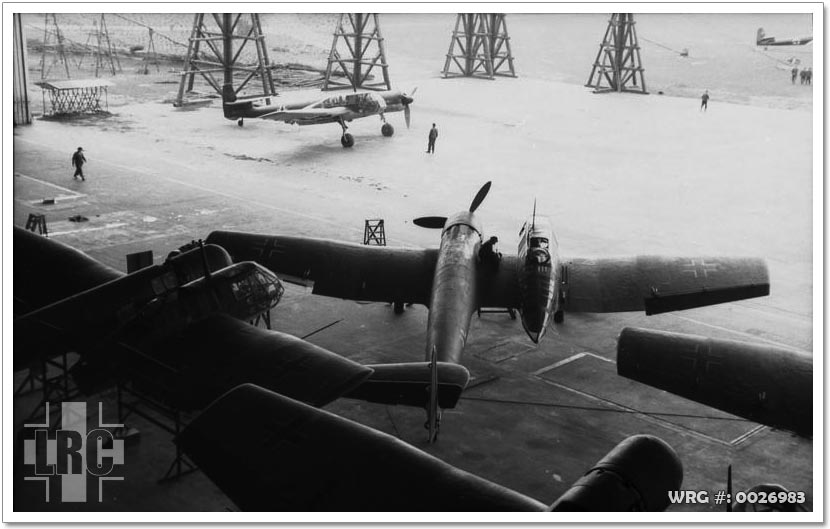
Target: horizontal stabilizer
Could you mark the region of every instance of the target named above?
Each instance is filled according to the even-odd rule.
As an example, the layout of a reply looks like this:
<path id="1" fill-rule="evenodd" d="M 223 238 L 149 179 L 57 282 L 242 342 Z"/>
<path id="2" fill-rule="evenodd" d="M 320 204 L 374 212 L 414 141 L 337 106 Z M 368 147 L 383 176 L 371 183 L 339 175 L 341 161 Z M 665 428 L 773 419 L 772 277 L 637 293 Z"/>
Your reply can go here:
<path id="1" fill-rule="evenodd" d="M 699 307 L 765 295 L 769 294 L 769 276 L 766 264 L 762 259 L 721 257 L 675 257 L 642 256 L 627 258 L 575 259 L 565 262 L 563 273 L 565 280 L 565 312 L 612 312 L 645 311 L 649 314 Z"/>
<path id="2" fill-rule="evenodd" d="M 430 363 L 417 363 L 379 364 L 365 366 L 375 371 L 365 382 L 344 396 L 351 398 L 392 405 L 403 405 L 424 408 L 429 402 L 431 379 Z M 470 378 L 468 370 L 461 365 L 449 363 L 439 362 L 437 370 L 438 374 L 438 407 L 446 409 L 455 407 Z"/>
<path id="3" fill-rule="evenodd" d="M 186 427 L 177 439 L 178 445 L 241 510 L 249 511 L 544 511 L 546 506 L 521 494 L 458 469 L 392 436 L 255 386 L 243 385 L 223 396 Z"/>
<path id="4" fill-rule="evenodd" d="M 155 384 L 158 391 L 169 393 L 168 398 L 176 399 L 181 407 L 189 409 L 202 408 L 229 390 L 243 383 L 253 383 L 297 400 L 317 406 L 325 405 L 352 390 L 370 376 L 372 370 L 320 347 L 290 335 L 257 327 L 225 315 L 215 315 L 193 324 L 177 339 L 166 344 L 154 354 L 159 360 L 169 362 L 175 358 L 179 359 L 183 383 L 166 383 L 154 364 L 137 361 L 129 367 L 137 380 L 144 373 L 148 384 Z"/>
<path id="5" fill-rule="evenodd" d="M 624 328 L 618 340 L 617 351 L 618 374 L 631 379 L 756 422 L 793 431 L 808 438 L 812 435 L 813 385 L 812 358 L 807 354 L 784 348 L 681 334 L 632 328 Z"/>

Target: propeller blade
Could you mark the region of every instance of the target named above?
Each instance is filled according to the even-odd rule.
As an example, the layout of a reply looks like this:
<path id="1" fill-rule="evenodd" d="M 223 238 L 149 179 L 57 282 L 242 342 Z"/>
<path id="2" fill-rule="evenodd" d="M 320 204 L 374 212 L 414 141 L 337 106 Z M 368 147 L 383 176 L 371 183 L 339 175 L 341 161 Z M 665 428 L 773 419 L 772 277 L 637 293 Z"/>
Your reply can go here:
<path id="1" fill-rule="evenodd" d="M 407 105 L 404 108 L 404 112 L 405 122 L 408 129 L 410 128 L 411 116 L 410 107 L 411 106 Z"/>
<path id="2" fill-rule="evenodd" d="M 439 229 L 443 228 L 447 220 L 447 217 L 437 216 L 431 216 L 429 217 L 422 217 L 414 219 L 413 223 L 420 227 L 432 229 Z"/>
<path id="3" fill-rule="evenodd" d="M 413 97 L 417 91 L 418 87 L 419 86 L 414 87 L 414 88 L 409 95 L 409 97 Z"/>
<path id="4" fill-rule="evenodd" d="M 491 186 L 491 182 L 489 181 L 483 185 L 473 200 L 468 211 L 472 212 L 476 211 L 487 195 L 489 191 Z"/>

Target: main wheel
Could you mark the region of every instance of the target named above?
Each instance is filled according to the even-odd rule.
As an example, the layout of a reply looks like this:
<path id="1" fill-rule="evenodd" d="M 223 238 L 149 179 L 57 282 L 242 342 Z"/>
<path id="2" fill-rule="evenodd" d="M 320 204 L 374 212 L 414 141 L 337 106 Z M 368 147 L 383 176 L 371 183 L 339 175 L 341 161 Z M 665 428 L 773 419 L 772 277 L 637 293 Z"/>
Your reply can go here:
<path id="1" fill-rule="evenodd" d="M 341 138 L 341 143 L 344 148 L 349 148 L 353 146 L 354 144 L 354 139 L 352 135 L 348 133 L 344 133 L 342 137 Z"/>
<path id="2" fill-rule="evenodd" d="M 394 313 L 400 315 L 398 314 L 403 314 L 405 309 L 403 301 L 395 301 L 393 304 Z"/>
<path id="3" fill-rule="evenodd" d="M 244 121 L 243 118 L 239 118 L 237 122 L 238 126 L 241 127 L 244 125 Z"/>
<path id="4" fill-rule="evenodd" d="M 382 135 L 386 137 L 390 137 L 394 134 L 394 130 L 393 126 L 389 123 L 384 123 L 381 129 Z"/>
<path id="5" fill-rule="evenodd" d="M 555 311 L 553 315 L 553 319 L 555 323 L 562 323 L 564 320 L 564 313 L 562 309 Z"/>

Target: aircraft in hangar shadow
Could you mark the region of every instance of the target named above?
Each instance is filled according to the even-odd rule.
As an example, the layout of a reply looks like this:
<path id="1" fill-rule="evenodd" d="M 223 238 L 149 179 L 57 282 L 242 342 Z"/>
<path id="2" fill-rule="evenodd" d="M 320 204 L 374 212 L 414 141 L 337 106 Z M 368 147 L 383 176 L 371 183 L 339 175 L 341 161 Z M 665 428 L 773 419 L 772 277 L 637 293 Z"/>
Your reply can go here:
<path id="1" fill-rule="evenodd" d="M 805 45 L 813 40 L 813 36 L 802 37 L 798 38 L 794 37 L 789 39 L 777 39 L 774 37 L 767 37 L 763 28 L 758 28 L 756 36 L 756 46 L 775 46 L 798 45 Z"/>
<path id="2" fill-rule="evenodd" d="M 428 386 L 433 385 L 440 405 L 454 407 L 470 376 L 463 366 L 443 365 L 431 370 L 425 363 L 362 365 L 293 336 L 257 327 L 248 323 L 268 313 L 280 301 L 284 288 L 274 273 L 253 262 L 233 263 L 225 250 L 212 244 L 186 249 L 158 264 L 125 275 L 66 245 L 15 227 L 14 232 L 15 269 L 14 274 L 15 314 L 23 314 L 14 320 L 14 371 L 26 368 L 43 369 L 44 360 L 70 350 L 79 353 L 79 360 L 70 371 L 80 391 L 90 394 L 124 380 L 135 390 L 183 410 L 201 409 L 238 384 L 253 383 L 317 407 L 340 397 L 421 407 L 427 406 Z"/>
<path id="3" fill-rule="evenodd" d="M 619 337 L 617 347 L 617 369 L 619 375 L 729 413 L 766 425 L 791 431 L 805 438 L 811 438 L 813 433 L 813 376 L 812 357 L 800 351 L 781 347 L 636 328 L 624 328 Z"/>
<path id="4" fill-rule="evenodd" d="M 422 217 L 414 220 L 418 226 L 442 230 L 439 249 L 415 249 L 365 245 L 312 238 L 221 231 L 211 232 L 206 241 L 224 247 L 236 261 L 254 261 L 277 273 L 285 281 L 306 285 L 311 283 L 315 294 L 361 301 L 392 302 L 399 311 L 405 303 L 421 303 L 429 308 L 426 345 L 426 362 L 460 364 L 473 312 L 483 307 L 518 308 L 523 327 L 533 342 L 541 340 L 551 319 L 561 324 L 565 312 L 619 312 L 644 310 L 649 315 L 768 295 L 769 281 L 766 265 L 761 259 L 712 257 L 678 258 L 644 256 L 627 258 L 569 259 L 559 257 L 558 244 L 548 220 L 533 215 L 521 228 L 518 255 L 498 257 L 481 253 L 483 228 L 475 213 L 489 192 L 489 181 L 478 192 L 468 209 L 447 217 Z M 427 410 L 428 425 L 436 424 L 441 411 L 431 408 Z"/>
<path id="5" fill-rule="evenodd" d="M 617 370 L 619 375 L 705 405 L 772 427 L 790 431 L 802 437 L 811 439 L 813 434 L 813 374 L 812 357 L 804 352 L 782 347 L 637 328 L 624 328 L 618 338 L 617 351 Z M 727 511 L 746 510 L 795 512 L 803 509 L 801 504 L 792 502 L 767 502 L 762 500 L 757 503 L 727 504 Z M 792 492 L 777 484 L 762 484 L 749 488 L 747 492 L 764 493 L 764 497 L 783 493 L 789 496 Z M 728 485 L 731 491 L 731 468 Z"/>
<path id="6" fill-rule="evenodd" d="M 347 130 L 347 123 L 360 118 L 377 115 L 382 122 L 381 133 L 387 138 L 394 134 L 394 127 L 386 119 L 386 113 L 403 111 L 407 128 L 410 126 L 411 116 L 410 105 L 414 102 L 413 96 L 417 88 L 408 95 L 398 90 L 357 92 L 351 93 L 337 93 L 304 101 L 284 101 L 276 97 L 242 100 L 238 100 L 232 86 L 225 84 L 223 91 L 223 111 L 225 119 L 236 120 L 241 127 L 245 118 L 258 118 L 284 122 L 289 124 L 308 125 L 331 123 L 337 123 L 342 127 L 341 144 L 345 149 L 354 146 L 354 138 Z"/>
<path id="7" fill-rule="evenodd" d="M 551 506 L 453 466 L 392 436 L 339 416 L 301 403 L 249 383 L 236 388 L 217 400 L 190 423 L 176 439 L 177 444 L 240 509 L 247 511 L 427 511 L 431 512 L 516 511 L 662 511 L 669 505 L 668 491 L 681 489 L 683 475 L 682 465 L 673 449 L 659 438 L 646 435 L 632 436 L 622 441 L 590 469 Z"/>

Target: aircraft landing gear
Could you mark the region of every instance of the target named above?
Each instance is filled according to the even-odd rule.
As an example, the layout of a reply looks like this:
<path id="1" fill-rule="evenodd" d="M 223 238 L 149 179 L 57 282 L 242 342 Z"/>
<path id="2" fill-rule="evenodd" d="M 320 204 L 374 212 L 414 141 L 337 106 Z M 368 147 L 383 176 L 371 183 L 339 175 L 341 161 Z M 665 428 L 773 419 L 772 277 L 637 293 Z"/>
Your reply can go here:
<path id="1" fill-rule="evenodd" d="M 437 442 L 440 429 L 440 425 L 442 414 L 442 410 L 439 408 L 435 417 L 430 419 L 428 412 L 428 417 L 426 422 L 425 422 L 424 426 L 428 431 L 428 443 L 432 444 L 433 443 Z"/>
<path id="2" fill-rule="evenodd" d="M 244 125 L 244 118 L 239 118 L 237 122 L 238 126 L 241 127 Z"/>
<path id="3" fill-rule="evenodd" d="M 564 311 L 561 309 L 554 311 L 553 317 L 553 321 L 556 323 L 562 323 L 564 320 Z"/>
<path id="4" fill-rule="evenodd" d="M 390 137 L 394 134 L 394 130 L 393 126 L 389 123 L 384 123 L 381 128 L 382 135 L 385 137 Z"/>
<path id="5" fill-rule="evenodd" d="M 393 305 L 394 314 L 398 315 L 403 314 L 405 310 L 405 306 L 403 301 L 395 301 L 394 300 Z"/>
<path id="6" fill-rule="evenodd" d="M 347 127 L 344 121 L 340 119 L 339 124 L 341 125 L 343 133 L 341 137 L 341 145 L 345 148 L 351 148 L 354 144 L 354 139 L 352 135 L 346 132 Z"/>

